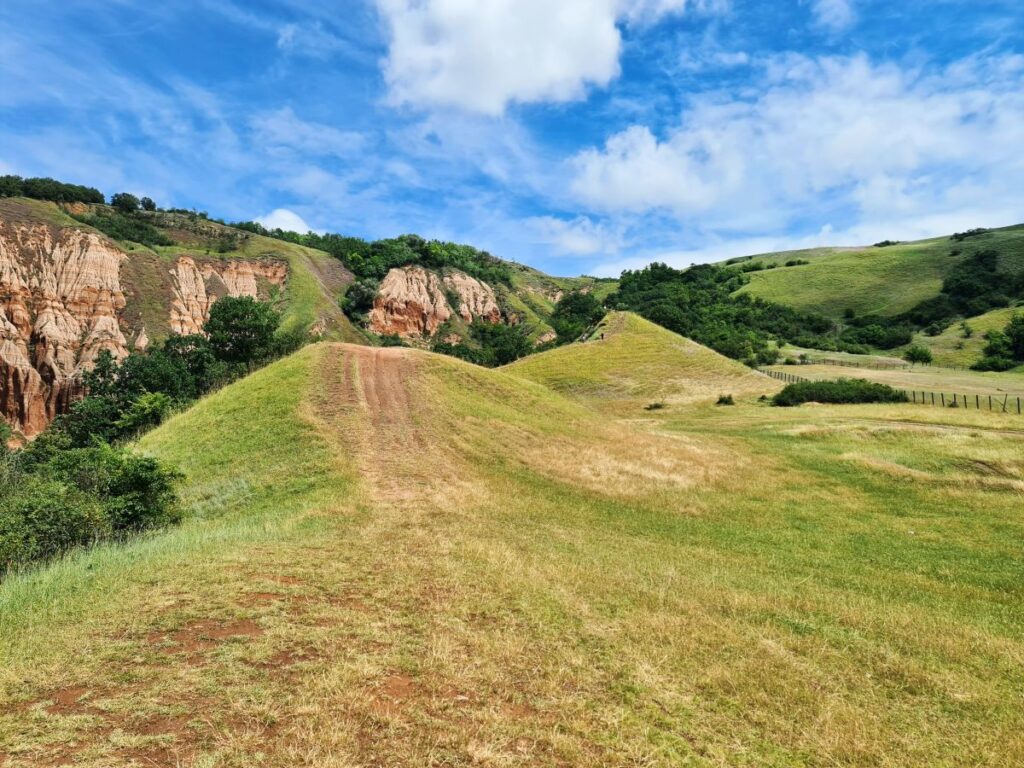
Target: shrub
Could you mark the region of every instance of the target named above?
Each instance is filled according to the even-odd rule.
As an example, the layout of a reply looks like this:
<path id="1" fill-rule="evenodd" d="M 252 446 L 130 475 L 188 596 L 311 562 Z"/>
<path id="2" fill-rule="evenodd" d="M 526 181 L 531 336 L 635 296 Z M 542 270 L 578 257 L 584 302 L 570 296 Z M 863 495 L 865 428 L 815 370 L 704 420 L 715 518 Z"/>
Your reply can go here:
<path id="1" fill-rule="evenodd" d="M 113 534 L 136 532 L 171 524 L 180 520 L 174 484 L 182 477 L 176 472 L 163 467 L 156 459 L 138 455 L 125 448 L 115 448 L 104 444 L 86 448 L 74 449 L 60 452 L 46 466 L 54 478 L 97 498 L 103 507 Z"/>
<path id="2" fill-rule="evenodd" d="M 147 197 L 143 197 L 140 202 L 141 208 L 146 211 L 151 212 L 156 211 L 157 207 L 155 202 L 151 198 Z"/>
<path id="3" fill-rule="evenodd" d="M 568 343 L 576 340 L 590 327 L 599 322 L 604 317 L 605 312 L 601 304 L 592 294 L 579 291 L 574 291 L 564 295 L 557 303 L 550 319 L 550 323 L 556 332 L 560 344 Z"/>
<path id="4" fill-rule="evenodd" d="M 728 395 L 720 395 L 716 403 L 716 404 L 720 406 L 731 406 L 735 405 L 734 397 L 730 394 Z"/>
<path id="5" fill-rule="evenodd" d="M 923 346 L 914 344 L 904 352 L 904 359 L 911 364 L 930 364 L 933 360 L 933 356 L 930 350 Z"/>
<path id="6" fill-rule="evenodd" d="M 647 411 L 653 411 L 665 409 L 667 407 L 665 403 L 661 402 L 655 402 L 647 405 L 643 408 Z"/>
<path id="7" fill-rule="evenodd" d="M 852 403 L 874 403 L 907 402 L 908 398 L 905 394 L 888 386 L 860 379 L 841 379 L 832 381 L 801 382 L 787 385 L 783 390 L 775 395 L 772 401 L 773 405 L 787 407 L 813 402 L 841 404 Z"/>
<path id="8" fill-rule="evenodd" d="M 1013 360 L 1007 357 L 995 356 L 986 356 L 971 366 L 971 370 L 990 372 L 1003 372 L 1016 367 L 1017 363 Z"/>
<path id="9" fill-rule="evenodd" d="M 109 536 L 111 532 L 110 521 L 98 499 L 71 485 L 42 477 L 27 475 L 18 478 L 17 483 L 5 483 L 0 495 L 0 572 L 31 561 L 55 556 L 75 547 L 91 543 Z"/>
<path id="10" fill-rule="evenodd" d="M 363 278 L 350 285 L 340 303 L 342 309 L 350 318 L 362 321 L 372 308 L 379 289 L 379 281 L 373 278 Z"/>

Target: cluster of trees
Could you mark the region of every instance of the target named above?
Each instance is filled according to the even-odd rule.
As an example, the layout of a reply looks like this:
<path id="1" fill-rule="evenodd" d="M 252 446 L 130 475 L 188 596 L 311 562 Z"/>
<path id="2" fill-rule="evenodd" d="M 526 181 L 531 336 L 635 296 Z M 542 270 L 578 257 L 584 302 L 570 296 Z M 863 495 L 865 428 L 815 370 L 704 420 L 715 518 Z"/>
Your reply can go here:
<path id="1" fill-rule="evenodd" d="M 472 343 L 461 342 L 456 344 L 439 341 L 432 346 L 433 351 L 462 359 L 486 367 L 495 367 L 508 364 L 533 352 L 534 348 L 523 327 L 489 323 L 484 321 L 475 321 L 469 328 Z"/>
<path id="2" fill-rule="evenodd" d="M 1014 298 L 1024 297 L 1024 271 L 1015 275 L 1001 270 L 998 250 L 984 249 L 968 255 L 955 264 L 945 279 L 940 294 L 919 304 L 900 318 L 923 328 L 932 328 L 940 333 L 959 317 L 968 317 L 983 314 L 993 309 L 1008 306 Z"/>
<path id="3" fill-rule="evenodd" d="M 826 349 L 840 348 L 832 322 L 824 317 L 800 312 L 784 306 L 751 297 L 745 294 L 733 295 L 749 278 L 736 270 L 714 265 L 699 265 L 681 271 L 657 262 L 641 270 L 623 272 L 618 291 L 610 295 L 606 303 L 609 308 L 633 311 L 662 326 L 693 339 L 725 355 L 753 365 L 774 363 L 778 357 L 776 343 L 790 342 L 798 345 Z"/>
<path id="4" fill-rule="evenodd" d="M 65 183 L 49 178 L 25 178 L 15 175 L 2 175 L 0 179 L 0 197 L 23 197 L 58 202 L 76 202 L 98 204 L 103 204 L 105 200 L 103 194 L 95 188 Z"/>
<path id="5" fill-rule="evenodd" d="M 1015 314 L 1003 331 L 989 331 L 985 336 L 987 344 L 983 351 L 984 357 L 972 366 L 975 370 L 988 371 L 1005 371 L 1024 363 L 1024 314 Z"/>
<path id="6" fill-rule="evenodd" d="M 143 352 L 134 352 L 119 363 L 106 351 L 100 354 L 92 370 L 85 375 L 83 382 L 88 395 L 77 402 L 51 426 L 50 430 L 64 433 L 74 447 L 87 445 L 98 439 L 112 443 L 132 438 L 162 422 L 171 411 L 246 373 L 254 366 L 291 351 L 301 343 L 301 339 L 290 335 L 277 336 L 281 316 L 269 305 L 248 297 L 225 297 L 213 304 L 202 334 L 184 336 L 172 335 L 162 345 Z"/>
<path id="7" fill-rule="evenodd" d="M 14 453 L 6 450 L 6 440 L 0 440 L 0 564 L 0 572 L 19 564 L 55 555 L 74 547 L 171 524 L 180 517 L 174 487 L 179 475 L 150 458 L 138 456 L 123 446 L 126 441 L 161 423 L 172 410 L 251 370 L 253 366 L 294 350 L 303 341 L 299 336 L 277 334 L 281 316 L 269 305 L 250 298 L 225 298 L 214 303 L 202 335 L 171 336 L 161 346 L 132 354 L 119 363 L 107 351 L 100 354 L 93 369 L 83 377 L 87 394 L 27 447 Z"/>
<path id="8" fill-rule="evenodd" d="M 564 295 L 556 304 L 549 322 L 557 334 L 557 345 L 566 344 L 577 340 L 589 329 L 601 321 L 606 313 L 604 307 L 592 294 L 579 291 L 574 291 Z"/>
<path id="9" fill-rule="evenodd" d="M 909 344 L 913 337 L 914 327 L 906 321 L 895 322 L 891 319 L 870 315 L 857 317 L 849 312 L 845 319 L 847 326 L 840 335 L 840 341 L 844 344 L 845 351 L 865 354 L 870 353 L 871 349 L 890 349 Z"/>
<path id="10" fill-rule="evenodd" d="M 237 222 L 229 225 L 239 229 L 325 251 L 341 261 L 360 279 L 381 280 L 391 268 L 415 264 L 431 269 L 455 268 L 491 284 L 511 284 L 512 272 L 508 265 L 487 252 L 465 245 L 426 239 L 412 234 L 372 242 L 339 234 L 297 233 L 278 229 L 268 230 L 256 222 Z"/>

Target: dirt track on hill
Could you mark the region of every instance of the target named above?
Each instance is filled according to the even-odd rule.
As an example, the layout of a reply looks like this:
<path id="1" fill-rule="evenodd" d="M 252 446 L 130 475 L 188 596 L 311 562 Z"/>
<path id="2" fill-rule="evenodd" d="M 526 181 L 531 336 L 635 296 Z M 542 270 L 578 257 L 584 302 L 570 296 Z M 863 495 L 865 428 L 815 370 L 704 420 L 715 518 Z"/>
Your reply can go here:
<path id="1" fill-rule="evenodd" d="M 339 343 L 329 348 L 322 361 L 320 379 L 325 386 L 316 399 L 316 415 L 333 435 L 346 443 L 347 450 L 355 456 L 361 477 L 370 484 L 369 493 L 377 501 L 410 503 L 420 498 L 430 480 L 424 470 L 424 458 L 431 450 L 431 442 L 413 416 L 415 395 L 411 390 L 416 374 L 416 364 L 410 351 L 391 348 L 373 348 Z"/>

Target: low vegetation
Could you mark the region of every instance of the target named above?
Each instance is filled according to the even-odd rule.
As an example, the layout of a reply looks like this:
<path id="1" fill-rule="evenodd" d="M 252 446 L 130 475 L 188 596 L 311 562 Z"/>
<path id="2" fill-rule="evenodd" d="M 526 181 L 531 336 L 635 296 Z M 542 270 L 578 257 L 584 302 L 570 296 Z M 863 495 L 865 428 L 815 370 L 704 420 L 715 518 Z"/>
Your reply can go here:
<path id="1" fill-rule="evenodd" d="M 80 222 L 98 230 L 115 240 L 135 242 L 149 247 L 174 245 L 174 241 L 159 229 L 146 221 L 122 210 L 114 208 L 98 213 L 72 213 L 73 218 Z"/>
<path id="2" fill-rule="evenodd" d="M 889 386 L 861 379 L 841 379 L 833 381 L 808 381 L 789 384 L 772 398 L 773 406 L 790 407 L 812 402 L 821 403 L 840 404 L 889 403 L 907 402 L 909 398 L 904 393 Z"/>
<path id="3" fill-rule="evenodd" d="M 12 453 L 0 447 L 0 575 L 10 568 L 57 555 L 76 547 L 168 525 L 178 520 L 175 470 L 152 459 L 133 454 L 125 444 L 164 422 L 174 411 L 183 408 L 210 391 L 242 376 L 254 367 L 297 348 L 302 339 L 275 335 L 281 318 L 272 308 L 253 299 L 224 297 L 213 305 L 203 335 L 171 336 L 160 346 L 144 352 L 135 352 L 119 363 L 106 350 L 100 353 L 93 368 L 84 375 L 85 395 L 26 448 Z"/>
<path id="4" fill-rule="evenodd" d="M 126 448 L 115 448 L 103 443 L 76 448 L 65 434 L 58 432 L 36 441 L 23 450 L 12 452 L 7 449 L 5 440 L 0 441 L 0 577 L 12 569 L 43 559 L 51 558 L 77 547 L 123 537 L 170 524 L 180 519 L 175 486 L 179 478 L 177 473 L 151 458 L 136 455 Z"/>

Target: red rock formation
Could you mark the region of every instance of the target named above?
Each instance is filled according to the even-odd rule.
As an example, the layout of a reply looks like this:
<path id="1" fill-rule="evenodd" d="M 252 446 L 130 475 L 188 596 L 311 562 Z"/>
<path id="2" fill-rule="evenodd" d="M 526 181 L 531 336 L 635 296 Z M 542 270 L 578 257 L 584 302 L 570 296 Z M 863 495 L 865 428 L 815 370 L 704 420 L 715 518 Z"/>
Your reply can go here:
<path id="1" fill-rule="evenodd" d="M 419 266 L 409 266 L 391 270 L 382 282 L 369 317 L 369 328 L 377 334 L 395 334 L 408 338 L 431 336 L 454 314 L 445 292 L 456 294 L 459 299 L 459 314 L 467 322 L 479 319 L 494 323 L 501 322 L 501 313 L 493 289 L 488 285 L 460 271 L 447 272 L 443 278 Z"/>
<path id="2" fill-rule="evenodd" d="M 255 298 L 259 297 L 259 279 L 278 286 L 284 286 L 287 278 L 287 265 L 277 261 L 254 261 L 228 260 L 219 264 L 207 263 L 197 264 L 192 257 L 181 256 L 170 271 L 174 294 L 171 300 L 170 315 L 170 326 L 173 333 L 185 335 L 201 333 L 213 302 L 224 296 L 249 296 Z"/>
<path id="3" fill-rule="evenodd" d="M 120 268 L 130 256 L 105 238 L 92 232 L 24 220 L 0 220 L 0 414 L 27 435 L 37 434 L 81 393 L 81 374 L 105 348 L 118 360 L 128 355 L 129 345 L 126 336 L 134 337 L 134 349 L 145 349 L 151 341 L 145 328 L 122 328 L 126 303 Z M 168 309 L 172 333 L 199 333 L 214 300 L 225 295 L 257 297 L 261 282 L 283 286 L 287 277 L 287 265 L 278 261 L 227 261 L 197 264 L 189 257 L 180 257 L 172 270 L 173 296 L 157 297 Z"/>
<path id="4" fill-rule="evenodd" d="M 0 412 L 28 435 L 38 433 L 78 393 L 77 374 L 105 348 L 117 357 L 127 355 L 126 342 L 116 316 L 126 305 L 119 279 L 120 266 L 125 254 L 98 235 L 74 229 L 61 229 L 41 224 L 12 223 L 0 220 L 0 407 Z"/>

